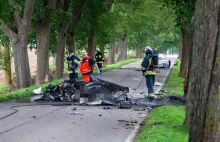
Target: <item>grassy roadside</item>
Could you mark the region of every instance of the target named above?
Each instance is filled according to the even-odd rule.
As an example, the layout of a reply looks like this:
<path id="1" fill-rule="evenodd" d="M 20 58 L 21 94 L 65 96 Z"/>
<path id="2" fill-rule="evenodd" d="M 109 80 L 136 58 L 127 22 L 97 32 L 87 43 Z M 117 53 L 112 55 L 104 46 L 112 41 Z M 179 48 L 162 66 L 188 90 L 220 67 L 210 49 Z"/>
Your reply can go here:
<path id="1" fill-rule="evenodd" d="M 139 142 L 187 142 L 188 140 L 188 130 L 183 124 L 185 117 L 185 106 L 177 106 L 172 105 L 168 106 L 164 106 L 153 109 L 148 116 L 145 123 L 145 126 L 141 128 L 139 135 L 137 137 L 136 141 Z M 165 86 L 161 89 L 168 91 L 170 94 L 174 94 L 183 95 L 183 88 L 182 90 L 183 84 L 183 79 L 178 77 L 179 69 L 180 71 L 180 66 L 174 66 L 166 81 L 166 82 Z"/>
<path id="2" fill-rule="evenodd" d="M 5 85 L 1 85 L 0 88 L 0 94 L 2 94 L 7 93 L 7 92 L 9 88 L 9 86 Z"/>
<path id="3" fill-rule="evenodd" d="M 1 95 L 0 96 L 0 102 L 6 101 L 14 99 L 18 99 L 27 97 L 32 95 L 32 91 L 37 88 L 42 87 L 42 90 L 45 91 L 47 86 L 51 83 L 47 83 L 40 85 L 41 86 L 34 85 L 27 88 L 21 89 L 18 90 L 13 92 Z M 105 72 L 106 71 L 115 69 L 133 62 L 140 60 L 141 59 L 131 59 L 127 60 L 120 62 L 114 64 L 108 65 L 102 69 Z M 64 79 L 58 79 L 60 80 L 55 80 L 52 82 L 50 82 L 54 85 L 57 84 Z M 3 88 L 2 86 L 2 90 L 0 87 L 0 91 L 6 91 L 4 86 Z M 83 76 L 79 75 L 79 79 L 83 78 L 81 77 Z M 97 71 L 94 71 L 94 74 L 97 74 Z"/>
<path id="4" fill-rule="evenodd" d="M 179 65 L 178 66 L 174 66 L 171 71 L 168 77 L 167 78 L 166 82 L 163 88 L 162 89 L 162 90 L 166 90 L 167 91 L 171 94 L 178 95 L 184 95 L 183 85 L 184 79 L 185 78 L 178 77 L 178 76 L 180 69 L 180 61 L 179 59 L 175 62 Z"/>

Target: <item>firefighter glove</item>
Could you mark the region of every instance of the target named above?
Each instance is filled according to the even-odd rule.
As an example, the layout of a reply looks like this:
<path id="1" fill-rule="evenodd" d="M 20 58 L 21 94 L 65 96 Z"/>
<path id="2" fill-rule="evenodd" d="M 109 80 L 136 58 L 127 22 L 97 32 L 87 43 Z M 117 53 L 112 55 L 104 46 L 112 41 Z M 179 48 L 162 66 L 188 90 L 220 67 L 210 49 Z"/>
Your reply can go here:
<path id="1" fill-rule="evenodd" d="M 97 73 L 99 76 L 101 74 L 100 70 L 98 70 Z"/>

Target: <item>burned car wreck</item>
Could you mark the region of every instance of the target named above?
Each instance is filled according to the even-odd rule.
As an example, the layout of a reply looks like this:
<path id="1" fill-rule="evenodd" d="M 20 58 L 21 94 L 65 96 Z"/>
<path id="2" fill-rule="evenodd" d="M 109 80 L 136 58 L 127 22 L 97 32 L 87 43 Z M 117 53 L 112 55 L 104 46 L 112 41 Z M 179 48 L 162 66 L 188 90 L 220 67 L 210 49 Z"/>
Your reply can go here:
<path id="1" fill-rule="evenodd" d="M 51 84 L 47 87 L 45 93 L 41 96 L 32 100 L 35 102 L 41 103 L 42 102 L 50 102 L 54 103 L 59 102 L 66 103 L 64 102 L 70 103 L 76 105 L 112 105 L 117 107 L 121 109 L 127 109 L 139 107 L 143 108 L 148 107 L 153 108 L 159 106 L 173 104 L 184 105 L 186 101 L 186 97 L 177 96 L 173 95 L 163 96 L 160 97 L 160 94 L 156 95 L 160 98 L 158 98 L 153 101 L 152 101 L 147 98 L 137 98 L 135 99 L 128 95 L 129 93 L 129 88 L 124 86 L 121 86 L 117 84 L 100 79 L 96 78 L 92 75 L 92 81 L 88 83 L 81 81 L 65 80 L 54 86 Z"/>
<path id="2" fill-rule="evenodd" d="M 54 86 L 51 83 L 47 88 L 46 86 L 46 91 L 43 95 L 43 96 L 39 98 L 34 100 L 34 101 L 38 102 L 42 101 L 57 102 L 72 102 L 80 104 L 85 104 L 94 105 L 98 104 L 109 105 L 118 105 L 123 108 L 123 104 L 131 104 L 131 97 L 127 95 L 129 92 L 129 88 L 127 87 L 121 86 L 117 84 L 106 81 L 96 78 L 92 75 L 92 81 L 88 83 L 86 83 L 82 81 L 69 80 L 65 80 Z"/>

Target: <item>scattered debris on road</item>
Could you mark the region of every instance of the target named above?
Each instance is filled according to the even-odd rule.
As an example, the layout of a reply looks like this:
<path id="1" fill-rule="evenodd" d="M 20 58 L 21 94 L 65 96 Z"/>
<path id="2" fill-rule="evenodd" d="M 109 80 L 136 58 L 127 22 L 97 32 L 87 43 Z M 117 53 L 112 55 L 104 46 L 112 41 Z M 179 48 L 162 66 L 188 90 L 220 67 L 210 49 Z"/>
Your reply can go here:
<path id="1" fill-rule="evenodd" d="M 70 110 L 77 110 L 77 108 L 75 107 Z"/>
<path id="2" fill-rule="evenodd" d="M 133 99 L 132 96 L 128 95 L 129 91 L 128 87 L 123 86 L 113 83 L 96 78 L 92 75 L 92 82 L 86 83 L 82 82 L 84 81 L 79 81 L 65 80 L 54 86 L 51 84 L 46 88 L 46 92 L 44 93 L 42 97 L 35 99 L 36 102 L 69 102 L 80 105 L 107 105 L 116 106 L 120 109 L 129 109 L 133 108 L 136 111 L 143 111 L 146 109 L 150 110 L 158 106 L 172 104 L 185 104 L 186 102 L 186 98 L 184 97 L 172 95 L 172 96 L 157 94 L 157 98 L 153 100 L 153 101 L 146 98 L 137 99 Z M 167 94 L 168 94 L 168 92 L 163 90 L 160 91 Z M 105 107 L 102 109 L 112 109 L 109 107 Z M 73 108 L 72 110 L 77 110 L 77 108 Z M 38 89 L 38 92 L 41 92 L 40 89 Z M 141 95 L 145 92 L 140 92 Z"/>
<path id="3" fill-rule="evenodd" d="M 112 109 L 109 107 L 105 107 L 102 109 L 106 110 L 107 109 Z"/>
<path id="4" fill-rule="evenodd" d="M 76 112 L 69 112 L 70 115 L 84 115 L 82 113 Z"/>

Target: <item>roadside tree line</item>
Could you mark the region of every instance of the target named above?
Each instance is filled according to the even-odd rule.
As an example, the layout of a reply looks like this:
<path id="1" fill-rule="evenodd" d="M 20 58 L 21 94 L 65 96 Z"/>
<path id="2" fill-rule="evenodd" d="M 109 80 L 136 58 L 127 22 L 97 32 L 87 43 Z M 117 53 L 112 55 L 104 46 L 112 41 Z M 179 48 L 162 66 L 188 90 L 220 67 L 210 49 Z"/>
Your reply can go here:
<path id="1" fill-rule="evenodd" d="M 152 0 L 24 0 L 1 0 L 0 5 L 0 20 L 1 38 L 1 46 L 10 51 L 11 52 L 2 52 L 5 54 L 12 52 L 12 56 L 14 59 L 16 79 L 16 88 L 23 88 L 31 85 L 31 76 L 28 58 L 28 48 L 35 48 L 37 51 L 37 61 L 36 84 L 38 85 L 44 83 L 45 79 L 49 72 L 49 57 L 54 56 L 56 60 L 55 65 L 55 79 L 62 78 L 64 70 L 64 60 L 66 55 L 66 51 L 86 49 L 91 57 L 94 57 L 95 47 L 99 47 L 103 53 L 107 48 L 109 63 L 114 63 L 117 61 L 122 61 L 128 59 L 127 50 L 136 50 L 136 57 L 142 57 L 144 46 L 152 44 L 156 48 L 161 49 L 169 48 L 169 46 L 165 47 L 165 42 L 169 41 L 178 44 L 178 33 L 175 27 L 175 14 L 173 8 L 164 7 L 161 2 Z M 171 37 L 173 35 L 177 35 L 177 40 Z M 5 60 L 11 61 L 7 54 Z M 163 39 L 163 42 L 159 42 L 159 39 Z M 6 65 L 3 61 L 2 66 L 6 66 Z M 9 79 L 8 84 L 12 81 Z M 11 65 L 7 65 L 9 69 Z"/>

